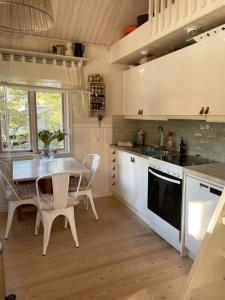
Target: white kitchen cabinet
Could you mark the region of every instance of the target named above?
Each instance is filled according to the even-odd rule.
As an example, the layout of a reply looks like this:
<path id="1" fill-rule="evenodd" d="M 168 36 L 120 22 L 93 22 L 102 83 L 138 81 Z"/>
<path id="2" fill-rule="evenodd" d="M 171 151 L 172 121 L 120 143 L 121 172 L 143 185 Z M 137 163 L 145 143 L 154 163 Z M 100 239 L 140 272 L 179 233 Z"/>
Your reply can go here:
<path id="1" fill-rule="evenodd" d="M 222 191 L 223 187 L 209 183 L 203 180 L 190 176 L 186 176 L 186 184 L 185 201 L 186 205 L 185 214 L 185 244 L 186 248 L 190 251 L 190 256 L 194 258 L 197 254 L 203 239 L 212 216 L 218 203 L 219 198 Z"/>
<path id="2" fill-rule="evenodd" d="M 167 103 L 161 89 L 161 82 L 156 74 L 161 72 L 163 65 L 157 61 L 152 62 L 144 64 L 134 68 L 124 71 L 123 78 L 123 90 L 124 116 L 159 116 L 166 115 L 168 110 Z M 166 76 L 165 72 L 167 71 L 169 74 L 169 70 L 164 70 L 164 76 Z M 141 110 L 141 114 L 139 113 Z"/>
<path id="3" fill-rule="evenodd" d="M 144 215 L 147 210 L 147 199 L 148 177 L 148 169 L 149 163 L 148 159 L 143 158 L 120 150 L 116 150 L 115 161 L 115 185 L 113 185 L 113 191 L 117 194 L 130 205 Z"/>
<path id="4" fill-rule="evenodd" d="M 225 116 L 224 96 L 225 92 L 225 86 L 224 82 L 225 74 L 225 43 L 220 37 L 212 39 L 195 44 L 152 61 L 129 70 L 124 71 L 123 99 L 124 103 L 124 112 L 125 116 L 134 116 L 138 115 L 139 110 L 143 110 L 143 116 L 166 116 L 169 118 L 178 118 L 184 116 L 191 116 L 209 120 L 214 116 Z M 199 114 L 202 108 L 204 111 L 202 115 Z M 207 115 L 206 108 L 209 107 Z"/>

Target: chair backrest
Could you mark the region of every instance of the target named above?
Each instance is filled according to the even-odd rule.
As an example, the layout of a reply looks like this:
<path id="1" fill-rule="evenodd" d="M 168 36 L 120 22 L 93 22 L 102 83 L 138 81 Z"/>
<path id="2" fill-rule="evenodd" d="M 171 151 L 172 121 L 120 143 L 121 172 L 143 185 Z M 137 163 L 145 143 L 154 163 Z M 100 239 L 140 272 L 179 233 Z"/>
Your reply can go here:
<path id="1" fill-rule="evenodd" d="M 0 170 L 4 173 L 7 178 L 11 180 L 11 170 L 8 164 L 4 161 L 0 161 Z"/>
<path id="2" fill-rule="evenodd" d="M 95 177 L 97 170 L 98 169 L 100 164 L 101 158 L 99 154 L 90 154 L 86 156 L 82 164 L 91 170 L 91 174 L 89 178 L 87 187 L 85 188 L 87 189 L 89 188 Z"/>
<path id="3" fill-rule="evenodd" d="M 20 198 L 11 184 L 9 180 L 5 174 L 0 170 L 0 180 L 1 186 L 2 186 L 5 193 L 7 193 L 7 187 L 9 188 L 14 195 L 17 200 L 21 200 Z"/>
<path id="4" fill-rule="evenodd" d="M 39 181 L 42 179 L 47 179 L 51 178 L 52 179 L 53 197 L 54 205 L 54 209 L 64 208 L 67 207 L 67 202 L 69 187 L 69 182 L 70 176 L 74 176 L 79 177 L 78 185 L 76 189 L 75 196 L 75 198 L 77 198 L 77 194 L 79 190 L 82 177 L 83 176 L 79 173 L 67 172 L 61 172 L 59 173 L 55 173 L 47 174 L 38 178 L 36 181 L 36 186 L 38 203 L 40 203 L 41 198 L 40 200 Z"/>

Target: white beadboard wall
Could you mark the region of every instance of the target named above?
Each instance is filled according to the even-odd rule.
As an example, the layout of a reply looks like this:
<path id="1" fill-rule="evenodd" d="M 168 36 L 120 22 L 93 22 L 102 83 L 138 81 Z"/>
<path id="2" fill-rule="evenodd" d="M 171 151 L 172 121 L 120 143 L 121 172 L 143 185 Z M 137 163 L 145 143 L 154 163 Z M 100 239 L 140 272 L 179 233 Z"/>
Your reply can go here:
<path id="1" fill-rule="evenodd" d="M 98 153 L 101 157 L 101 163 L 94 182 L 93 187 L 94 196 L 97 197 L 111 195 L 111 185 L 110 181 L 111 169 L 111 157 L 110 146 L 112 138 L 112 126 L 106 126 L 98 127 L 93 125 L 87 124 L 83 124 L 79 126 L 74 125 L 74 156 L 78 159 L 82 161 L 85 157 L 87 155 L 91 153 Z"/>

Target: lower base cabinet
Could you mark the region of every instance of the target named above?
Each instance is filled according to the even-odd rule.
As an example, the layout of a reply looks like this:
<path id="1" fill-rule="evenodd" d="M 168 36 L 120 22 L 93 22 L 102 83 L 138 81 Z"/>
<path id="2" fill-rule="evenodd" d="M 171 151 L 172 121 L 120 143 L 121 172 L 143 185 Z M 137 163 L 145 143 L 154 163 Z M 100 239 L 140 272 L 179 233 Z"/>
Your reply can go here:
<path id="1" fill-rule="evenodd" d="M 203 240 L 208 226 L 212 216 L 218 203 L 220 196 L 224 187 L 212 184 L 206 181 L 190 176 L 186 176 L 186 189 L 185 200 L 186 204 L 185 227 L 185 247 L 189 250 L 189 254 L 193 259 L 196 256 Z"/>
<path id="2" fill-rule="evenodd" d="M 120 150 L 115 150 L 115 155 L 113 159 L 115 165 L 113 166 L 115 175 L 113 183 L 113 191 L 117 194 L 131 206 L 144 216 L 147 211 L 148 175 L 149 160 Z"/>

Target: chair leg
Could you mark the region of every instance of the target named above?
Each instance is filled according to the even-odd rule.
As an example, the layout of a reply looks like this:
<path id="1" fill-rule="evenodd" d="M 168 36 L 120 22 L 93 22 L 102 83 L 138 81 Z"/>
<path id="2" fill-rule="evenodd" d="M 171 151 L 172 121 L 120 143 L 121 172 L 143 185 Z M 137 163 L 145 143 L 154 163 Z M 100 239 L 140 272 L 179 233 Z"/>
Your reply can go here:
<path id="1" fill-rule="evenodd" d="M 44 232 L 43 249 L 43 256 L 47 255 L 46 254 L 47 249 L 49 241 L 51 229 L 53 221 L 53 219 L 48 217 L 46 217 L 42 215 L 43 224 L 44 228 Z"/>
<path id="2" fill-rule="evenodd" d="M 64 229 L 67 229 L 68 225 L 68 219 L 65 215 L 64 225 Z"/>
<path id="3" fill-rule="evenodd" d="M 85 196 L 85 210 L 88 211 L 89 207 L 88 208 L 89 204 L 88 206 L 89 202 L 88 204 L 88 198 L 89 197 Z"/>
<path id="4" fill-rule="evenodd" d="M 15 203 L 17 202 L 9 201 L 8 204 L 8 211 L 7 224 L 5 234 L 5 239 L 8 239 L 9 232 L 11 227 L 12 222 L 15 210 L 18 205 L 18 204 Z"/>
<path id="5" fill-rule="evenodd" d="M 36 221 L 35 228 L 35 235 L 38 235 L 40 225 L 41 219 L 41 213 L 39 209 L 37 209 Z"/>
<path id="6" fill-rule="evenodd" d="M 87 193 L 87 195 L 89 198 L 92 209 L 96 220 L 98 220 L 98 216 L 95 208 L 94 201 L 93 199 L 91 190 L 88 190 Z"/>
<path id="7" fill-rule="evenodd" d="M 67 213 L 67 218 L 69 222 L 73 238 L 74 238 L 75 244 L 78 249 L 79 245 L 77 234 L 75 220 L 74 209 L 72 206 L 72 208 L 68 214 Z"/>

